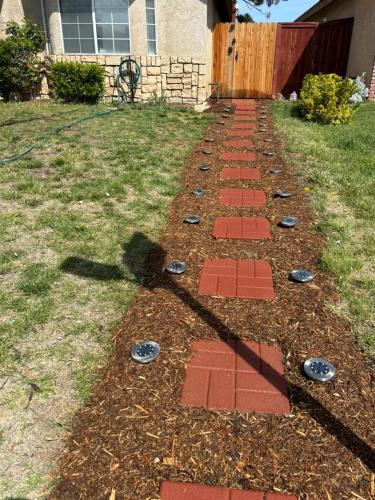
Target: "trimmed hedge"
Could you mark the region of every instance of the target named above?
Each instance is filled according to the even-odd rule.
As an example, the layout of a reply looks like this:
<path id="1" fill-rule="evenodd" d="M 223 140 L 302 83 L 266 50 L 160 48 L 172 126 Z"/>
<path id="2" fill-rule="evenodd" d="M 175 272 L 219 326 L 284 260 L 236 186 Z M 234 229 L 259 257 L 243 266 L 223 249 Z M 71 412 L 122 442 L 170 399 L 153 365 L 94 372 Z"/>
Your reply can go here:
<path id="1" fill-rule="evenodd" d="M 307 120 L 330 124 L 349 123 L 352 119 L 355 108 L 349 102 L 350 97 L 356 92 L 356 84 L 349 78 L 344 78 L 334 74 L 327 74 L 311 75 L 305 76 L 300 94 L 300 101 L 299 105 L 301 113 Z"/>
<path id="2" fill-rule="evenodd" d="M 95 64 L 88 64 L 73 62 L 57 62 L 52 65 L 52 81 L 54 97 L 68 103 L 81 103 L 96 104 L 104 95 L 104 88 L 105 71 L 102 66 Z"/>

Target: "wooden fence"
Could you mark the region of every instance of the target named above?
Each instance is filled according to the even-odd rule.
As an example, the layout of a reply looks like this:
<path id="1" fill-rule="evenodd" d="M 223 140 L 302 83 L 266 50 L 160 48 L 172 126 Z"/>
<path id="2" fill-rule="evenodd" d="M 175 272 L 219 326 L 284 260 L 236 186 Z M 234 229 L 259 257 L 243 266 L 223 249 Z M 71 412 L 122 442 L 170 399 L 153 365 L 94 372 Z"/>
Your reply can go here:
<path id="1" fill-rule="evenodd" d="M 245 98 L 266 98 L 279 93 L 288 96 L 292 91 L 300 89 L 304 76 L 309 73 L 335 73 L 344 76 L 347 68 L 353 24 L 353 18 L 324 23 L 241 23 L 237 24 L 221 23 L 216 25 L 213 34 L 213 68 L 212 81 L 220 83 L 220 93 L 222 97 Z"/>
<path id="2" fill-rule="evenodd" d="M 277 25 L 269 23 L 256 24 L 250 23 L 231 24 L 227 23 L 221 23 L 216 25 L 213 36 L 213 81 L 220 82 L 220 94 L 224 97 L 246 98 L 255 97 L 260 98 L 269 97 L 272 92 L 273 73 Z"/>

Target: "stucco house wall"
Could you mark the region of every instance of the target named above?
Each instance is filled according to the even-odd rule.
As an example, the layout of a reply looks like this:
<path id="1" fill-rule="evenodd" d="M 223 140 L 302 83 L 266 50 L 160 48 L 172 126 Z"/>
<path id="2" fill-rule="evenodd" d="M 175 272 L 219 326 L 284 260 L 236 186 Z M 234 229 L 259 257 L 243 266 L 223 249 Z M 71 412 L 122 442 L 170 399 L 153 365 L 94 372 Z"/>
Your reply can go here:
<path id="1" fill-rule="evenodd" d="M 142 80 L 139 98 L 146 101 L 155 92 L 159 95 L 165 95 L 171 102 L 200 103 L 206 100 L 209 94 L 209 85 L 211 77 L 212 57 L 212 31 L 216 22 L 231 20 L 220 18 L 217 8 L 218 2 L 214 0 L 156 0 L 157 46 L 157 56 L 147 56 L 146 18 L 145 0 L 130 0 L 129 5 L 131 48 L 131 56 L 142 64 Z M 53 59 L 64 60 L 74 60 L 99 63 L 106 68 L 108 92 L 114 81 L 114 74 L 122 56 L 102 55 L 64 55 L 59 0 L 44 0 L 44 14 L 40 0 L 0 0 L 0 29 L 4 27 L 8 19 L 20 22 L 25 18 L 32 19 L 45 29 L 48 36 L 50 53 Z M 44 82 L 43 93 L 48 93 L 48 85 Z"/>
<path id="2" fill-rule="evenodd" d="M 366 72 L 366 82 L 369 87 L 372 81 L 372 75 L 374 70 L 375 48 L 375 0 L 335 0 L 331 1 L 323 0 L 320 5 L 315 6 L 297 20 L 308 21 L 328 21 L 352 17 L 354 18 L 353 32 L 347 72 L 348 76 L 356 76 Z"/>

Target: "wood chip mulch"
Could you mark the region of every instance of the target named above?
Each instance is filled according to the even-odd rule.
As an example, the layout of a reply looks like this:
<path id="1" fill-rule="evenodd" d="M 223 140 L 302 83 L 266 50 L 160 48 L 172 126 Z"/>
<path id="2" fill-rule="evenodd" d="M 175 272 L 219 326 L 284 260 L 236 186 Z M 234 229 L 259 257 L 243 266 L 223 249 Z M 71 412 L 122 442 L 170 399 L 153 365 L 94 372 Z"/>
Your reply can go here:
<path id="1" fill-rule="evenodd" d="M 205 136 L 218 138 L 210 147 L 215 153 L 209 156 L 201 153 L 208 145 L 202 140 L 188 159 L 183 179 L 184 189 L 171 205 L 168 226 L 149 256 L 146 278 L 114 338 L 115 347 L 112 358 L 102 374 L 102 380 L 94 389 L 91 400 L 75 417 L 73 434 L 69 436 L 58 466 L 60 480 L 50 499 L 157 499 L 161 482 L 165 480 L 197 483 L 250 490 L 294 493 L 301 498 L 318 499 L 368 499 L 375 495 L 374 374 L 369 363 L 354 342 L 348 325 L 326 305 L 339 300 L 330 276 L 319 270 L 319 261 L 324 245 L 323 238 L 313 229 L 318 217 L 307 208 L 308 199 L 290 167 L 281 161 L 281 145 L 272 133 L 272 117 L 268 116 L 269 133 L 255 131 L 253 144 L 258 156 L 255 164 L 262 172 L 262 180 L 220 180 L 220 171 L 230 163 L 219 160 L 228 128 L 233 122 L 233 116 L 222 125 L 213 121 Z M 278 345 L 283 351 L 292 415 L 284 417 L 191 409 L 179 406 L 185 366 L 191 355 L 191 340 L 196 339 L 231 339 L 238 338 Z M 254 258 L 268 260 L 272 265 L 276 297 L 275 301 L 258 301 L 197 296 L 198 282 L 204 259 L 209 258 Z M 263 241 L 215 240 L 211 233 L 216 216 L 266 216 L 271 222 L 272 239 Z M 218 190 L 223 187 L 265 189 L 268 203 L 264 209 L 239 209 L 218 204 Z M 337 373 L 332 383 L 322 384 L 308 381 L 301 372 L 302 361 L 311 356 L 323 356 L 336 365 Z M 140 365 L 130 360 L 129 351 L 135 342 L 151 339 L 161 344 L 161 357 L 149 365 Z M 148 240 L 138 232 L 125 252 L 123 261 L 137 272 L 137 249 Z M 302 266 L 317 274 L 315 280 L 309 284 L 294 284 L 287 279 L 289 271 Z M 181 277 L 172 277 L 163 271 L 163 265 L 175 259 L 187 262 L 190 269 Z M 281 229 L 277 223 L 285 215 L 299 216 L 300 222 L 294 229 Z M 202 218 L 200 225 L 187 225 L 182 222 L 187 214 L 199 214 Z M 294 195 L 288 199 L 275 198 L 274 193 L 278 188 L 290 190 Z M 208 190 L 207 196 L 197 197 L 190 193 L 196 186 Z M 226 102 L 220 102 L 212 108 L 219 118 Z M 210 172 L 201 172 L 198 167 L 203 163 L 211 163 Z M 270 174 L 269 169 L 278 166 L 283 168 L 283 174 Z M 264 151 L 274 151 L 272 159 L 262 155 Z M 264 141 L 270 137 L 276 140 L 272 143 Z"/>

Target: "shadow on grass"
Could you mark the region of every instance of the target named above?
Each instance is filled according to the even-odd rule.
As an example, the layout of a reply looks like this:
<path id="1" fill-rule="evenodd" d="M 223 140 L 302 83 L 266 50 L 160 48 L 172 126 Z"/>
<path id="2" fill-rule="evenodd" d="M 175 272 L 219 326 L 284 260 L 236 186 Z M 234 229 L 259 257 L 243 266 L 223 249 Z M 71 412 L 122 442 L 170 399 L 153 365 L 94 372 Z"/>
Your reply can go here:
<path id="1" fill-rule="evenodd" d="M 162 246 L 153 242 L 141 232 L 134 234 L 130 242 L 123 247 L 124 251 L 122 261 L 134 277 L 131 281 L 142 285 L 150 290 L 161 288 L 167 289 L 182 301 L 208 325 L 216 331 L 219 338 L 233 348 L 237 345 L 237 352 L 245 361 L 256 369 L 259 365 L 260 359 L 253 351 L 248 348 L 234 332 L 164 271 L 166 253 Z M 294 405 L 304 410 L 331 435 L 360 459 L 371 471 L 375 471 L 375 450 L 370 446 L 345 425 L 302 387 L 290 383 L 289 388 Z M 97 279 L 101 281 L 107 279 L 127 279 L 119 267 L 101 264 L 70 256 L 61 266 L 62 270 L 87 278 Z M 284 378 L 262 359 L 262 374 L 277 390 L 282 391 L 285 386 Z M 144 266 L 145 258 L 149 253 L 149 266 Z M 73 266 L 68 264 L 73 262 Z"/>

